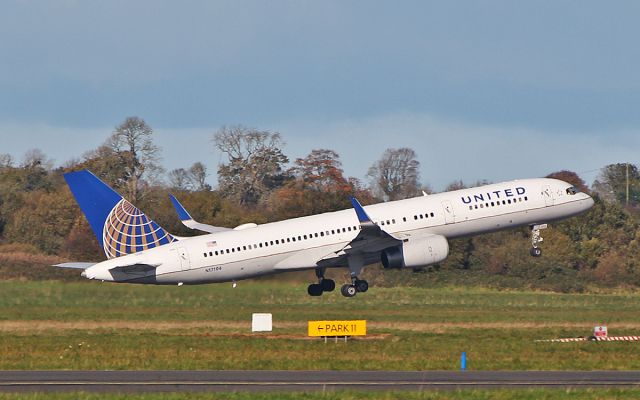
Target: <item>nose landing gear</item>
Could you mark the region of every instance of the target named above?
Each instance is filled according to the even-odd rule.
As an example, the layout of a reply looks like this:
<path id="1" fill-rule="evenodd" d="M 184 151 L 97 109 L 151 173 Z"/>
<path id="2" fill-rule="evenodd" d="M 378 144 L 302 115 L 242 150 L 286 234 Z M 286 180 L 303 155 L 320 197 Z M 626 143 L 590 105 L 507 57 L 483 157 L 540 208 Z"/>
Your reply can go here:
<path id="1" fill-rule="evenodd" d="M 531 226 L 532 234 L 532 247 L 530 250 L 530 255 L 533 257 L 540 257 L 542 254 L 542 250 L 537 246 L 544 240 L 541 236 L 540 231 L 547 228 L 549 226 L 546 224 L 535 225 Z"/>

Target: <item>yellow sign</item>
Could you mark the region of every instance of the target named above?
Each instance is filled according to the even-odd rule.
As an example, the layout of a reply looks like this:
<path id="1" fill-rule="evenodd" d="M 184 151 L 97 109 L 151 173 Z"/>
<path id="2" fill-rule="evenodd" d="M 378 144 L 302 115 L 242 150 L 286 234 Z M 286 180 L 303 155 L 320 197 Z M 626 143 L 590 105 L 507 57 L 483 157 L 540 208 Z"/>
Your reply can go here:
<path id="1" fill-rule="evenodd" d="M 308 336 L 316 337 L 351 336 L 366 336 L 366 320 L 345 320 L 343 321 L 308 321 Z"/>

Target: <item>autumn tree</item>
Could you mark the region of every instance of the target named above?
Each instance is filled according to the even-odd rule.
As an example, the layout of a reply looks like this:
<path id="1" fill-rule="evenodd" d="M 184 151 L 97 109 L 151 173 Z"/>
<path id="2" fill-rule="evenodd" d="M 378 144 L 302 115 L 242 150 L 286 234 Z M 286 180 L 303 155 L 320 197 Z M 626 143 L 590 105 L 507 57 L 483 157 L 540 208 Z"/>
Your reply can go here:
<path id="1" fill-rule="evenodd" d="M 371 195 L 356 178 L 345 178 L 343 172 L 339 155 L 334 150 L 324 149 L 315 149 L 307 156 L 296 160 L 294 166 L 291 170 L 295 178 L 273 193 L 269 200 L 269 207 L 276 218 L 282 219 L 333 211 L 351 207 L 349 197 L 354 196 L 365 204 L 371 203 Z"/>
<path id="2" fill-rule="evenodd" d="M 217 131 L 214 136 L 214 143 L 217 149 L 227 157 L 227 161 L 219 165 L 218 172 L 218 179 L 220 192 L 244 205 L 254 205 L 267 196 L 274 189 L 282 186 L 288 177 L 284 167 L 289 161 L 280 148 L 284 145 L 279 133 L 259 130 L 238 125 L 234 126 L 224 126 Z"/>
<path id="3" fill-rule="evenodd" d="M 588 187 L 582 178 L 580 178 L 578 174 L 572 171 L 564 170 L 554 172 L 546 176 L 548 178 L 558 179 L 571 184 L 577 188 L 584 193 L 589 193 L 590 191 Z"/>
<path id="4" fill-rule="evenodd" d="M 417 161 L 415 151 L 409 148 L 402 148 L 396 149 L 390 148 L 385 151 L 382 157 L 371 166 L 367 175 L 370 180 L 373 193 L 387 201 L 403 199 L 415 196 L 419 193 L 419 161 Z"/>
<path id="5" fill-rule="evenodd" d="M 296 159 L 293 171 L 297 178 L 301 180 L 306 188 L 319 191 L 343 191 L 349 188 L 349 184 L 343 175 L 342 164 L 339 156 L 335 151 L 327 149 L 314 149 L 307 157 Z"/>

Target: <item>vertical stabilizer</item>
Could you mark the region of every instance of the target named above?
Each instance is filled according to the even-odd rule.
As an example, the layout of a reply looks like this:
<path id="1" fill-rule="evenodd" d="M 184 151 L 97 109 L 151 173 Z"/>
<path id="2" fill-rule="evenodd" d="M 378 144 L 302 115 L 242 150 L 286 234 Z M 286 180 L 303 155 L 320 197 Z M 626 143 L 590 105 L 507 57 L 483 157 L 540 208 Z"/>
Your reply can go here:
<path id="1" fill-rule="evenodd" d="M 78 204 L 85 215 L 93 231 L 109 259 L 138 252 L 173 242 L 177 240 L 165 230 L 89 171 L 84 170 L 65 174 L 65 179 Z"/>

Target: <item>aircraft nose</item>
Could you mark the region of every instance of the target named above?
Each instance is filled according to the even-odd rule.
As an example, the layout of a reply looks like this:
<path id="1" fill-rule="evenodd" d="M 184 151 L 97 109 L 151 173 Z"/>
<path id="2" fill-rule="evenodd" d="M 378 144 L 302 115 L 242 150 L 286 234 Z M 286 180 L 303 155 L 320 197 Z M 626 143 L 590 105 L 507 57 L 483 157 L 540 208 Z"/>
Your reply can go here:
<path id="1" fill-rule="evenodd" d="M 582 201 L 584 205 L 585 208 L 583 209 L 587 210 L 593 207 L 595 203 L 592 197 L 588 195 L 585 194 L 586 198 L 585 197 Z"/>

